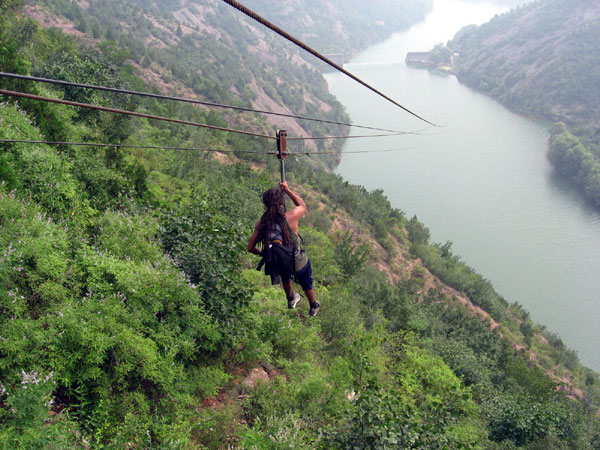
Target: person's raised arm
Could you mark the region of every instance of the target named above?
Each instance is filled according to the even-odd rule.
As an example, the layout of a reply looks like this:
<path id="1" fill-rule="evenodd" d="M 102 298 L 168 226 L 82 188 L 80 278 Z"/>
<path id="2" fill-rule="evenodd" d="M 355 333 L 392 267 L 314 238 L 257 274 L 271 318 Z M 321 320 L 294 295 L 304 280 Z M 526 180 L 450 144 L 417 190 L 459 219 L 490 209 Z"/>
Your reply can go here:
<path id="1" fill-rule="evenodd" d="M 300 197 L 289 188 L 288 183 L 284 181 L 280 183 L 280 186 L 293 202 L 296 207 L 291 210 L 286 212 L 286 219 L 288 223 L 294 232 L 298 233 L 298 222 L 301 217 L 305 214 L 306 210 L 306 205 L 302 198 Z"/>
<path id="2" fill-rule="evenodd" d="M 296 207 L 300 207 L 306 209 L 306 205 L 302 198 L 300 197 L 291 190 L 288 185 L 287 182 L 283 181 L 284 182 L 280 182 L 280 186 L 284 191 L 290 198 L 292 200 Z"/>

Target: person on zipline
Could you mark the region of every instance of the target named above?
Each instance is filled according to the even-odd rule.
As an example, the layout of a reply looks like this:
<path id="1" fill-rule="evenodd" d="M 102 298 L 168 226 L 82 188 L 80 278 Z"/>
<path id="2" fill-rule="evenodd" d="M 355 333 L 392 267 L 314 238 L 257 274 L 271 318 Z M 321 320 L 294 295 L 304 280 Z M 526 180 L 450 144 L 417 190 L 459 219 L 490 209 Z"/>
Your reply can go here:
<path id="1" fill-rule="evenodd" d="M 292 277 L 301 286 L 310 304 L 309 315 L 314 317 L 320 309 L 320 305 L 315 299 L 314 287 L 310 260 L 301 246 L 298 230 L 299 219 L 306 213 L 306 204 L 298 195 L 291 191 L 287 183 L 282 181 L 279 188 L 272 188 L 263 193 L 262 197 L 266 210 L 256 225 L 247 247 L 248 251 L 262 257 L 258 270 L 265 264 L 265 274 L 270 275 L 273 285 L 281 283 L 288 301 L 288 308 L 293 309 L 300 299 L 300 295 L 292 290 Z M 285 200 L 284 191 L 296 206 L 289 211 L 285 211 Z"/>

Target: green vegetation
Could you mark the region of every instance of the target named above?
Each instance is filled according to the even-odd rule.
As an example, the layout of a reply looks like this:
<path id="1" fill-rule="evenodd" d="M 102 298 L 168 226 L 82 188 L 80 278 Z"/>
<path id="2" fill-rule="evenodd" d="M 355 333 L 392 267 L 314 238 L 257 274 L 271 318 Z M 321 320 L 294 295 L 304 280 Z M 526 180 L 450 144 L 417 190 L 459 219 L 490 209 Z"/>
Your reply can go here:
<path id="1" fill-rule="evenodd" d="M 583 367 L 561 341 L 533 324 L 522 309 L 499 298 L 488 283 L 452 255 L 450 244 L 430 246 L 427 227 L 392 207 L 381 191 L 370 192 L 303 161 L 289 160 L 289 183 L 299 186 L 310 207 L 302 233 L 313 263 L 322 310 L 316 318 L 308 318 L 305 301 L 298 310 L 288 310 L 280 288 L 270 286 L 244 248 L 254 223 L 262 210 L 259 194 L 276 183 L 276 161 L 260 157 L 250 162 L 233 155 L 225 165 L 203 153 L 0 143 L 0 449 L 132 448 L 269 449 L 350 448 L 593 449 L 600 443 L 600 428 L 595 413 L 600 402 L 599 375 Z M 87 140 L 143 144 L 198 145 L 262 149 L 262 142 L 100 113 L 90 113 L 62 106 L 4 99 L 0 106 L 0 138 Z M 45 30 L 8 12 L 0 17 L 0 69 L 48 75 L 64 70 L 70 76 L 117 86 L 144 86 L 118 43 L 92 48 L 55 29 Z M 2 80 L 3 85 L 59 97 L 75 98 L 219 124 L 226 120 L 220 115 L 182 106 Z M 487 310 L 501 324 L 496 330 L 437 288 L 424 288 L 428 270 L 414 258 L 412 272 L 394 283 L 378 267 L 409 251 L 421 257 L 430 270 Z M 558 376 L 572 379 L 562 387 L 583 390 L 578 400 L 557 389 Z M 355 230 L 334 231 L 332 223 L 339 216 L 353 222 Z M 540 368 L 527 358 L 536 352 Z M 252 373 L 263 373 L 264 382 L 250 377 Z M 526 337 L 529 349 L 518 349 Z"/>
<path id="2" fill-rule="evenodd" d="M 571 134 L 564 123 L 558 123 L 551 129 L 549 157 L 552 162 L 560 173 L 573 181 L 582 188 L 588 198 L 595 206 L 600 207 L 600 153 L 595 154 L 583 145 L 580 139 Z"/>
<path id="3" fill-rule="evenodd" d="M 284 40 L 249 27 L 241 15 L 226 4 L 216 4 L 205 14 L 199 5 L 186 5 L 190 15 L 183 14 L 180 2 L 153 1 L 149 2 L 124 2 L 117 0 L 93 1 L 85 10 L 76 2 L 65 0 L 52 0 L 44 3 L 51 12 L 73 22 L 77 30 L 88 33 L 98 42 L 105 53 L 111 53 L 118 61 L 130 60 L 129 72 L 152 78 L 158 86 L 166 84 L 173 93 L 185 90 L 206 101 L 249 107 L 256 101 L 261 109 L 265 109 L 264 103 L 279 105 L 280 111 L 335 121 L 349 122 L 338 101 L 328 93 L 326 82 L 319 72 L 302 59 L 296 58 Z M 228 113 L 227 122 L 247 126 L 274 136 L 274 127 L 261 118 L 257 119 L 242 113 Z M 342 127 L 321 123 L 304 121 L 298 125 L 310 135 L 338 135 L 346 132 Z M 60 65 L 49 74 L 58 78 L 85 80 L 84 70 L 68 71 Z M 317 150 L 340 150 L 340 142 L 316 141 Z M 331 166 L 337 161 L 335 156 L 320 157 L 319 162 Z M 194 13 L 201 18 L 204 29 L 196 22 L 188 17 Z M 179 112 L 181 106 L 170 106 L 164 114 Z M 247 151 L 248 146 L 240 139 L 236 148 Z M 309 150 L 301 143 L 295 143 L 296 150 Z M 113 87 L 112 80 L 106 79 L 104 83 Z M 62 61 L 62 55 L 57 55 L 57 62 Z M 71 65 L 78 66 L 83 58 Z M 271 50 L 267 53 L 263 51 L 263 46 Z M 288 84 L 282 80 L 295 80 Z"/>
<path id="4" fill-rule="evenodd" d="M 598 106 L 600 99 L 600 75 L 597 68 L 600 63 L 600 52 L 596 44 L 600 38 L 599 12 L 596 4 L 563 0 L 533 2 L 496 17 L 480 27 L 470 26 L 463 29 L 447 45 L 460 55 L 454 58 L 459 80 L 500 100 L 514 110 L 543 120 L 564 123 L 552 132 L 550 158 L 557 171 L 575 183 L 595 207 L 600 206 L 600 181 L 598 169 L 600 162 L 600 143 L 598 129 L 600 118 Z"/>

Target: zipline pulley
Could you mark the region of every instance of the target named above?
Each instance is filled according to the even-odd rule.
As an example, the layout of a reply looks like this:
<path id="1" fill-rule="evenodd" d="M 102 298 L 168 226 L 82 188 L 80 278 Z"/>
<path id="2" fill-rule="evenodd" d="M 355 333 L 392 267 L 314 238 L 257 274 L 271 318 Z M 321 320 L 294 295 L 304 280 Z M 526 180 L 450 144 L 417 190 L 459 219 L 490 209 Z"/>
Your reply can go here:
<path id="1" fill-rule="evenodd" d="M 277 157 L 280 161 L 280 166 L 281 182 L 285 181 L 285 159 L 287 155 L 287 130 L 278 130 L 276 134 L 277 140 Z"/>

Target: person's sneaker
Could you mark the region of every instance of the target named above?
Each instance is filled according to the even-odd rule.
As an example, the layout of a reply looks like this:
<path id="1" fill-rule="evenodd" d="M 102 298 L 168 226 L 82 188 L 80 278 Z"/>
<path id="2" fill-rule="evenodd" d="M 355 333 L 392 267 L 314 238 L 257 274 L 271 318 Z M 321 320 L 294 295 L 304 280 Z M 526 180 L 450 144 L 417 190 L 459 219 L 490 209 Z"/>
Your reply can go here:
<path id="1" fill-rule="evenodd" d="M 309 311 L 309 315 L 311 316 L 315 316 L 320 309 L 321 305 L 317 302 L 315 301 L 310 307 Z"/>
<path id="2" fill-rule="evenodd" d="M 288 308 L 290 309 L 294 309 L 301 298 L 299 294 L 297 293 L 295 293 L 292 299 L 288 299 Z"/>

